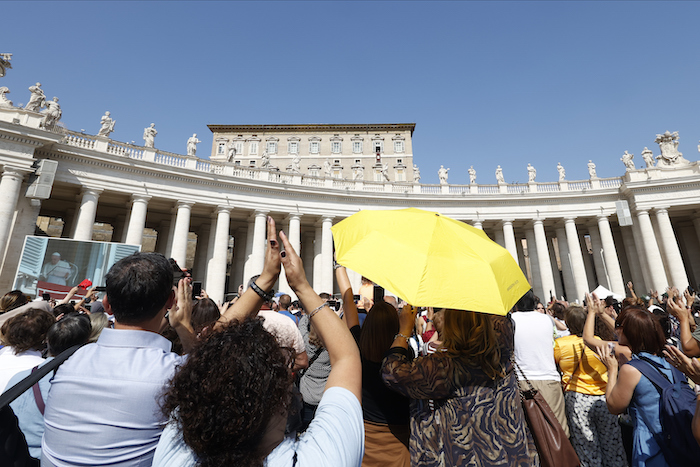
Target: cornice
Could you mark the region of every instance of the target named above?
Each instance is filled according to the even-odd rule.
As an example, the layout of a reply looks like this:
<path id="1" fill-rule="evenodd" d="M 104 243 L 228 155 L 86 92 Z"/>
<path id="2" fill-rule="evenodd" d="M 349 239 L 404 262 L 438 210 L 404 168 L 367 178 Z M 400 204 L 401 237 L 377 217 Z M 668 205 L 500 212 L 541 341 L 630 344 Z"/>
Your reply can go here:
<path id="1" fill-rule="evenodd" d="M 416 123 L 394 123 L 392 124 L 275 124 L 253 125 L 207 125 L 210 130 L 214 133 L 248 133 L 272 131 L 278 132 L 289 131 L 302 132 L 325 131 L 364 131 L 368 132 L 379 131 L 410 131 L 412 136 Z"/>

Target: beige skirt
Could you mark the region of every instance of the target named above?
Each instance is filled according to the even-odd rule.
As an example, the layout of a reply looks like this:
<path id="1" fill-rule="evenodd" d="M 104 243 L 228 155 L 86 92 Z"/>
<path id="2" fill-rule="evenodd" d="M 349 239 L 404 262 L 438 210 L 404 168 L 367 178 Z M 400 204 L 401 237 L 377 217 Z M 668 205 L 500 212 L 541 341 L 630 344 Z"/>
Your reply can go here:
<path id="1" fill-rule="evenodd" d="M 408 425 L 386 425 L 374 423 L 364 420 L 365 434 L 365 451 L 362 463 L 362 467 L 410 467 L 410 458 L 409 447 L 410 429 Z"/>

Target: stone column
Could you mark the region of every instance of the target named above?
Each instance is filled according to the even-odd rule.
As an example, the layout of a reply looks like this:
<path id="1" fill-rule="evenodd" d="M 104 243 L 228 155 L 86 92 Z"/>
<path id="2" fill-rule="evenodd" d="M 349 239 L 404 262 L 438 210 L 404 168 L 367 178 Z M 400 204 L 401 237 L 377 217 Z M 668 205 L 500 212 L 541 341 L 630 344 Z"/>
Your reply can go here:
<path id="1" fill-rule="evenodd" d="M 511 220 L 504 220 L 502 223 L 503 235 L 504 247 L 510 252 L 514 259 L 517 264 L 519 264 L 518 251 L 516 240 L 514 232 L 513 221 Z"/>
<path id="2" fill-rule="evenodd" d="M 620 227 L 620 232 L 622 239 L 622 244 L 625 250 L 630 272 L 630 278 L 634 285 L 635 289 L 640 291 L 647 290 L 645 269 L 640 260 L 640 256 L 639 252 L 644 250 L 636 244 L 636 237 L 634 233 L 635 230 L 633 226 Z M 625 283 L 625 295 L 627 295 L 627 289 Z"/>
<path id="3" fill-rule="evenodd" d="M 75 226 L 75 232 L 73 236 L 74 240 L 88 241 L 92 240 L 93 227 L 96 219 L 96 212 L 99 195 L 101 194 L 102 190 L 89 188 L 83 188 L 81 192 L 82 197 L 78 214 Z"/>
<path id="4" fill-rule="evenodd" d="M 552 274 L 554 281 L 556 293 L 555 296 L 558 300 L 565 295 L 564 291 L 565 289 L 562 277 L 562 274 L 559 268 L 559 264 L 557 261 L 557 252 L 558 250 L 555 246 L 554 240 L 557 236 L 548 236 L 547 239 L 547 245 L 549 252 L 549 256 Z"/>
<path id="5" fill-rule="evenodd" d="M 533 229 L 534 243 L 538 264 L 541 285 L 544 295 L 539 298 L 545 301 L 549 301 L 551 295 L 556 296 L 556 291 L 552 268 L 544 226 L 542 220 L 537 219 L 533 221 Z"/>
<path id="6" fill-rule="evenodd" d="M 321 250 L 322 261 L 321 259 L 322 281 L 321 279 L 322 292 L 333 294 L 334 279 L 333 262 L 333 239 L 331 229 L 333 222 L 333 217 L 327 216 L 322 217 L 322 234 L 321 239 L 322 243 Z"/>
<path id="7" fill-rule="evenodd" d="M 594 268 L 594 264 L 592 261 L 591 255 L 588 250 L 586 243 L 585 236 L 581 231 L 578 236 L 579 236 L 579 244 L 582 251 L 582 257 L 586 274 L 587 279 L 587 283 L 586 290 L 591 291 L 597 287 L 596 278 L 596 272 Z"/>
<path id="8" fill-rule="evenodd" d="M 312 285 L 316 293 L 327 292 L 321 289 L 324 285 L 322 277 L 323 271 L 322 244 L 322 228 L 317 222 L 314 234 L 314 242 L 313 271 L 313 280 Z"/>
<path id="9" fill-rule="evenodd" d="M 610 287 L 602 250 L 603 250 L 600 235 L 596 225 L 590 225 L 589 230 L 589 234 L 591 243 L 592 257 L 595 270 L 595 275 L 598 279 L 599 284 L 609 289 Z M 594 283 L 591 289 L 592 291 L 596 286 Z"/>
<path id="10" fill-rule="evenodd" d="M 687 288 L 689 283 L 680 251 L 673 229 L 668 213 L 667 208 L 655 208 L 655 213 L 659 229 L 659 238 L 661 247 L 665 256 L 671 281 L 671 285 L 676 287 L 681 291 Z"/>
<path id="11" fill-rule="evenodd" d="M 228 250 L 230 221 L 230 214 L 231 208 L 227 206 L 218 206 L 215 232 L 214 239 L 213 254 L 209 262 L 207 273 L 207 293 L 213 301 L 223 303 L 226 283 L 226 274 Z"/>
<path id="12" fill-rule="evenodd" d="M 559 251 L 559 257 L 561 264 L 561 270 L 563 281 L 563 289 L 567 300 L 573 302 L 576 298 L 576 288 L 574 280 L 574 276 L 572 263 L 568 245 L 566 232 L 564 226 L 559 225 L 556 229 L 557 243 Z"/>
<path id="13" fill-rule="evenodd" d="M 246 241 L 247 233 L 245 228 L 239 228 L 235 230 L 234 243 L 233 271 L 230 276 L 229 291 L 232 293 L 237 293 L 237 286 L 243 283 L 243 274 L 246 256 Z"/>
<path id="14" fill-rule="evenodd" d="M 185 268 L 186 260 L 187 248 L 190 225 L 191 209 L 194 203 L 190 202 L 179 201 L 176 206 L 177 212 L 174 227 L 170 256 L 174 259 L 181 268 Z"/>
<path id="15" fill-rule="evenodd" d="M 245 278 L 246 286 L 250 277 L 261 274 L 264 264 L 264 259 L 266 243 L 267 211 L 256 210 L 254 214 L 254 219 L 252 245 L 250 260 L 249 276 Z"/>
<path id="16" fill-rule="evenodd" d="M 608 282 L 608 288 L 615 293 L 625 296 L 625 287 L 615 244 L 608 217 L 601 214 L 598 218 L 598 229 L 602 250 L 606 275 Z"/>
<path id="17" fill-rule="evenodd" d="M 195 231 L 197 237 L 194 262 L 193 271 L 192 270 L 193 280 L 202 281 L 204 289 L 208 291 L 207 278 L 207 273 L 209 258 L 208 254 L 209 239 L 211 228 L 211 224 L 205 222 L 198 227 Z"/>
<path id="18" fill-rule="evenodd" d="M 141 245 L 143 240 L 143 232 L 146 224 L 147 208 L 148 202 L 151 197 L 146 195 L 132 195 L 131 210 L 126 236 L 125 243 L 132 244 Z"/>
<path id="19" fill-rule="evenodd" d="M 25 171 L 11 167 L 5 166 L 2 175 L 0 182 L 0 259 L 4 259 L 14 221 L 14 216 Z"/>
<path id="20" fill-rule="evenodd" d="M 483 230 L 483 225 L 481 221 L 474 221 L 472 224 L 472 226 L 481 230 Z"/>
<path id="21" fill-rule="evenodd" d="M 574 218 L 568 218 L 564 220 L 567 240 L 574 278 L 575 290 L 575 298 L 582 302 L 588 289 L 588 283 L 582 253 Z"/>
<path id="22" fill-rule="evenodd" d="M 662 259 L 653 228 L 649 214 L 647 210 L 640 210 L 637 214 L 637 219 L 639 226 L 640 234 L 642 238 L 642 245 L 645 252 L 652 288 L 660 293 L 663 293 L 668 284 Z"/>
<path id="23" fill-rule="evenodd" d="M 300 254 L 301 239 L 300 224 L 301 214 L 289 214 L 286 220 L 287 224 L 285 231 L 292 246 L 297 253 Z M 284 265 L 282 267 L 279 279 L 279 291 L 290 295 L 293 300 L 297 298 L 292 291 L 288 284 L 284 270 Z"/>

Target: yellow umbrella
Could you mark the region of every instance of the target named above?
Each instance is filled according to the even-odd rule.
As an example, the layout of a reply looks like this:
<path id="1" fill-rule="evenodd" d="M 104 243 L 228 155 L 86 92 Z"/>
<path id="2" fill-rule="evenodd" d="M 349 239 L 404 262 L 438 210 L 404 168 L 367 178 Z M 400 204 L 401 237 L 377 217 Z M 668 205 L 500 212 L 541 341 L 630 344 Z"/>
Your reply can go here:
<path id="1" fill-rule="evenodd" d="M 363 210 L 332 226 L 337 262 L 361 274 L 415 306 L 431 306 L 476 311 L 500 315 L 505 315 L 523 294 L 531 288 L 528 281 L 508 251 L 489 239 L 483 231 L 435 212 L 409 208 L 410 209 L 381 211 Z"/>

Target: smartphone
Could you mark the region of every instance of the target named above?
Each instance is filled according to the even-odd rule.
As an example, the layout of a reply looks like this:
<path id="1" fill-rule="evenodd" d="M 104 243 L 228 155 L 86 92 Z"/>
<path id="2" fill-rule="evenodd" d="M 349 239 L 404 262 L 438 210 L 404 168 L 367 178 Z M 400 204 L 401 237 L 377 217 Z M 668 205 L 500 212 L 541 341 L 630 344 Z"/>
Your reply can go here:
<path id="1" fill-rule="evenodd" d="M 384 301 L 384 288 L 378 285 L 374 285 L 373 298 L 374 303 L 379 303 L 383 301 Z"/>
<path id="2" fill-rule="evenodd" d="M 106 290 L 106 286 L 98 286 L 93 289 L 97 292 L 105 292 Z"/>
<path id="3" fill-rule="evenodd" d="M 42 296 L 42 300 L 46 301 L 50 301 L 51 297 L 49 293 L 43 293 Z"/>
<path id="4" fill-rule="evenodd" d="M 192 297 L 194 300 L 197 296 L 201 295 L 202 287 L 202 282 L 200 281 L 196 281 L 192 283 Z"/>
<path id="5" fill-rule="evenodd" d="M 356 304 L 359 303 L 361 296 L 358 294 L 354 294 L 353 296 L 353 300 Z"/>

